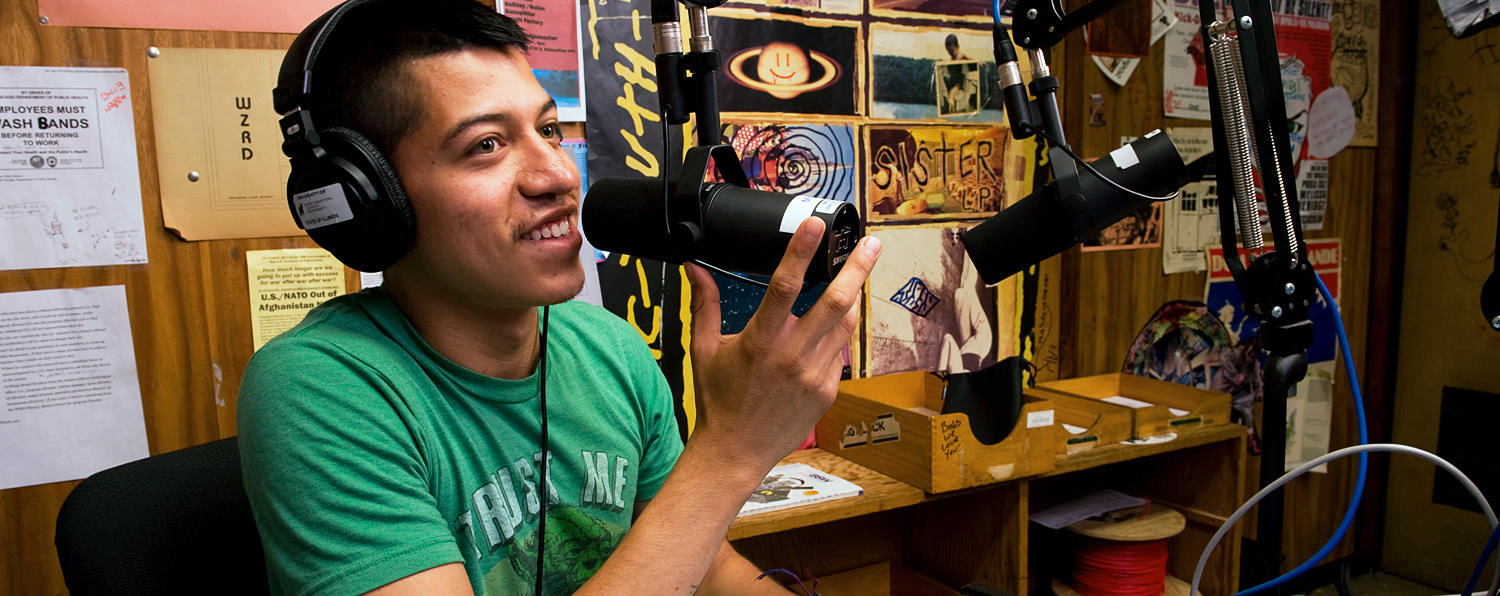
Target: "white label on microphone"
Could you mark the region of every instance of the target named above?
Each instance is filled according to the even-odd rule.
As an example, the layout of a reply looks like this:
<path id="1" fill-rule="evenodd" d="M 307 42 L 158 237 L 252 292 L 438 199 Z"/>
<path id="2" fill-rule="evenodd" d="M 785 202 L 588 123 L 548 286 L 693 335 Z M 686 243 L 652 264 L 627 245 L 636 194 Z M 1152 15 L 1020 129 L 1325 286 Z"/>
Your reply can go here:
<path id="1" fill-rule="evenodd" d="M 819 213 L 832 214 L 838 210 L 842 202 L 840 201 L 824 199 L 820 199 L 820 201 L 815 209 L 815 211 Z"/>
<path id="2" fill-rule="evenodd" d="M 817 197 L 803 195 L 795 198 L 789 203 L 784 211 L 779 228 L 779 232 L 791 234 L 795 232 L 802 221 L 811 216 L 813 212 L 824 200 Z"/>
<path id="3" fill-rule="evenodd" d="M 341 185 L 333 184 L 293 195 L 292 201 L 304 229 L 310 230 L 355 219 Z"/>
<path id="4" fill-rule="evenodd" d="M 1117 168 L 1124 170 L 1140 163 L 1139 157 L 1131 145 L 1124 145 L 1109 154 L 1115 163 Z"/>

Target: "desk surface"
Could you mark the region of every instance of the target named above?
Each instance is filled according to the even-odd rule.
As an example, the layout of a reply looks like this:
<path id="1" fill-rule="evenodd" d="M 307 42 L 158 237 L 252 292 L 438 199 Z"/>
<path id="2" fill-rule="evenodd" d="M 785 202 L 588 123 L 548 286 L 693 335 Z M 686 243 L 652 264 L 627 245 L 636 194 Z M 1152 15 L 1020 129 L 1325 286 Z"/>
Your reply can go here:
<path id="1" fill-rule="evenodd" d="M 736 519 L 729 528 L 728 539 L 734 540 L 767 534 L 899 508 L 951 495 L 986 489 L 982 487 L 932 495 L 873 470 L 819 449 L 808 449 L 792 453 L 781 463 L 803 463 L 853 482 L 864 489 L 863 495 L 757 514 Z M 1192 447 L 1238 438 L 1245 435 L 1245 428 L 1236 423 L 1179 432 L 1177 438 L 1169 442 L 1151 445 L 1110 445 L 1074 454 L 1058 461 L 1055 469 L 1042 476 L 1052 476 Z"/>

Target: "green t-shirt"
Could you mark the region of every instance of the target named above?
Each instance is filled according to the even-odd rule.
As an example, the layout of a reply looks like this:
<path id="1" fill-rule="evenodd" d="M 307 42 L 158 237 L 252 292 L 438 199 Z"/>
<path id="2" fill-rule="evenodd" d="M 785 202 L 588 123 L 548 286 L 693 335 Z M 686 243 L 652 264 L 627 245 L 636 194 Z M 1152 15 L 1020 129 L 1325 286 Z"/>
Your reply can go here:
<path id="1" fill-rule="evenodd" d="M 312 311 L 300 325 L 266 344 L 248 365 L 238 398 L 239 432 L 245 482 L 265 550 L 274 594 L 360 593 L 423 570 L 462 561 L 476 594 L 530 594 L 534 581 L 539 513 L 540 421 L 537 372 L 522 380 L 496 379 L 462 368 L 431 349 L 383 290 L 375 289 L 333 299 Z M 572 302 L 551 307 L 546 392 L 549 425 L 551 502 L 548 509 L 544 580 L 548 593 L 571 593 L 601 566 L 630 526 L 634 503 L 654 497 L 683 449 L 667 384 L 638 334 L 620 319 L 595 306 Z"/>

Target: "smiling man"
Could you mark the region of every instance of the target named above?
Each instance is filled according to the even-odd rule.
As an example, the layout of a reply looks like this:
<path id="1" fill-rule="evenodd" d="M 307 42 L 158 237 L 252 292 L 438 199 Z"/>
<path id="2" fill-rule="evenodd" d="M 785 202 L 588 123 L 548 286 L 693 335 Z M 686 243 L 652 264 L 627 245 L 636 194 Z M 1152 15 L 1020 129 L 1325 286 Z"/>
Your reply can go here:
<path id="1" fill-rule="evenodd" d="M 637 332 L 605 310 L 570 301 L 584 282 L 577 222 L 580 176 L 562 147 L 555 106 L 532 75 L 525 56 L 526 36 L 512 21 L 471 0 L 357 0 L 320 50 L 313 104 L 323 126 L 353 129 L 386 158 L 410 202 L 415 243 L 386 270 L 384 286 L 331 300 L 258 352 L 245 372 L 239 398 L 239 428 L 245 478 L 275 593 L 491 594 L 562 593 L 785 593 L 730 547 L 723 537 L 740 506 L 770 467 L 797 445 L 832 402 L 863 284 L 880 251 L 869 237 L 805 317 L 789 313 L 822 231 L 822 222 L 811 218 L 798 229 L 754 319 L 737 337 L 719 336 L 718 290 L 706 271 L 689 268 L 693 289 L 692 347 L 698 416 L 694 436 L 684 445 L 677 431 L 669 389 Z"/>

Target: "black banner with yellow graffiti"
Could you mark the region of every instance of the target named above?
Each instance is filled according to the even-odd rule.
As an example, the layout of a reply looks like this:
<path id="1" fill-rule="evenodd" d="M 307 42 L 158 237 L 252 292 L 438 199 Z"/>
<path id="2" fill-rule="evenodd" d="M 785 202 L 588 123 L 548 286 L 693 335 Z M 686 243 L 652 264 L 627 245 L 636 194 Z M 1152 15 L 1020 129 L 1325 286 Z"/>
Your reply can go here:
<path id="1" fill-rule="evenodd" d="M 584 74 L 587 85 L 587 135 L 589 146 L 588 170 L 591 181 L 604 177 L 660 177 L 663 172 L 662 120 L 659 112 L 648 0 L 610 0 L 606 2 L 584 1 Z M 615 253 L 597 265 L 604 307 L 631 323 L 650 347 L 678 402 L 678 424 L 685 437 L 694 414 L 691 373 L 685 353 L 689 338 L 689 288 L 680 266 Z"/>

